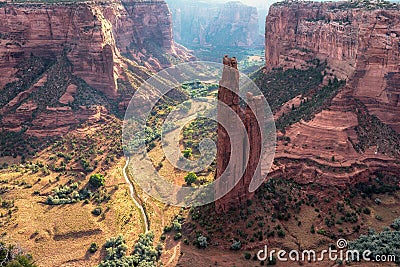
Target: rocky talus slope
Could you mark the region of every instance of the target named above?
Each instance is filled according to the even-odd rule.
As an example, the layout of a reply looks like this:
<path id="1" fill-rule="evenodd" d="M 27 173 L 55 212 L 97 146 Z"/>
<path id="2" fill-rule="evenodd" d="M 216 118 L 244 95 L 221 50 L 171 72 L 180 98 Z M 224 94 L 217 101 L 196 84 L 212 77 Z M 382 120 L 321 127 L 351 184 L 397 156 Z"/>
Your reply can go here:
<path id="1" fill-rule="evenodd" d="M 0 8 L 0 77 L 1 99 L 0 104 L 1 126 L 7 130 L 16 131 L 28 128 L 27 134 L 40 136 L 64 134 L 70 126 L 81 120 L 98 119 L 102 112 L 122 110 L 133 91 L 150 73 L 171 65 L 172 63 L 192 58 L 186 49 L 174 43 L 172 35 L 172 26 L 171 15 L 165 1 L 129 1 L 43 3 L 3 3 Z"/>
<path id="2" fill-rule="evenodd" d="M 324 3 L 285 3 L 273 4 L 266 20 L 266 71 L 281 67 L 285 69 L 296 68 L 307 69 L 311 60 L 317 58 L 328 63 L 326 69 L 321 72 L 323 83 L 307 93 L 300 95 L 292 95 L 293 99 L 282 105 L 276 112 L 277 119 L 284 113 L 286 118 L 295 117 L 302 106 L 315 101 L 314 97 L 333 77 L 346 80 L 346 85 L 341 87 L 334 95 L 325 101 L 322 110 L 316 110 L 311 117 L 305 117 L 282 130 L 278 142 L 276 160 L 271 176 L 284 176 L 306 184 L 314 183 L 335 185 L 345 187 L 349 185 L 367 181 L 375 177 L 398 175 L 400 171 L 399 159 L 400 155 L 400 106 L 398 102 L 400 91 L 400 9 L 398 5 L 386 3 L 378 4 L 361 4 L 346 2 Z"/>

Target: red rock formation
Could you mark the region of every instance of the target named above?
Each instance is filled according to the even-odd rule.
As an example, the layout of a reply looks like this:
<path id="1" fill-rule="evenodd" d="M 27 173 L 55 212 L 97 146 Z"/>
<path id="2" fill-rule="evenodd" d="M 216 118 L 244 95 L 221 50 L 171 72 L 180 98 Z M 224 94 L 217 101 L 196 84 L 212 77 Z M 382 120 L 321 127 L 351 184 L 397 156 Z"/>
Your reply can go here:
<path id="1" fill-rule="evenodd" d="M 225 56 L 223 61 L 224 67 L 218 93 L 218 121 L 226 123 L 224 126 L 219 123 L 217 133 L 218 137 L 217 152 L 217 156 L 216 179 L 220 179 L 216 184 L 216 195 L 219 196 L 225 192 L 229 192 L 215 202 L 215 207 L 217 212 L 221 213 L 245 203 L 254 196 L 254 192 L 249 192 L 249 186 L 254 175 L 261 176 L 261 168 L 257 168 L 261 152 L 261 132 L 256 118 L 253 112 L 249 106 L 243 111 L 239 104 L 239 97 L 237 93 L 239 89 L 239 75 L 236 58 L 229 58 Z M 249 93 L 247 101 L 252 102 L 258 101 L 259 97 L 254 97 Z M 230 113 L 221 103 L 223 103 L 234 113 Z M 238 119 L 233 118 L 233 114 L 238 114 Z M 239 153 L 231 153 L 233 148 Z M 244 162 L 247 157 L 249 162 Z"/>
<path id="2" fill-rule="evenodd" d="M 177 56 L 183 56 L 182 51 L 176 51 L 172 36 L 171 16 L 165 1 L 114 1 L 105 3 L 77 2 L 66 4 L 25 3 L 21 4 L 6 4 L 0 8 L 0 76 L 1 86 L 12 80 L 15 65 L 28 57 L 32 54 L 44 58 L 55 59 L 65 52 L 73 67 L 73 73 L 83 79 L 90 85 L 110 97 L 117 97 L 116 80 L 121 72 L 121 55 L 130 55 L 137 58 L 137 63 L 147 62 L 151 69 L 157 70 L 170 64 L 154 53 L 164 51 Z M 149 48 L 157 49 L 160 51 L 148 51 Z M 154 59 L 148 61 L 150 57 Z"/>
<path id="3" fill-rule="evenodd" d="M 368 146 L 364 151 L 357 150 L 354 145 L 360 141 L 355 130 L 360 124 L 359 114 L 369 113 L 377 116 L 380 120 L 400 133 L 400 106 L 398 102 L 400 89 L 400 12 L 397 4 L 387 4 L 385 8 L 369 7 L 350 7 L 357 2 L 331 2 L 327 3 L 305 2 L 282 2 L 272 6 L 266 21 L 266 70 L 281 66 L 286 68 L 307 66 L 306 61 L 317 58 L 327 61 L 331 72 L 339 78 L 347 79 L 347 84 L 333 100 L 329 107 L 315 115 L 311 121 L 301 121 L 285 129 L 285 137 L 278 141 L 275 159 L 276 163 L 268 177 L 285 177 L 303 184 L 314 183 L 344 187 L 361 182 L 367 182 L 376 171 L 398 175 L 400 171 L 398 160 L 398 153 L 386 153 L 377 145 Z M 365 104 L 366 110 L 361 109 L 358 100 Z M 379 129 L 368 129 L 374 131 Z"/>
<path id="4" fill-rule="evenodd" d="M 387 4 L 385 8 L 371 7 L 352 7 L 350 2 L 333 2 L 327 3 L 299 2 L 291 3 L 283 2 L 271 6 L 266 22 L 266 65 L 267 69 L 279 66 L 290 67 L 303 65 L 307 59 L 319 58 L 327 61 L 338 78 L 347 78 L 354 90 L 353 94 L 367 106 L 370 113 L 374 114 L 381 120 L 400 132 L 400 106 L 397 101 L 400 93 L 399 85 L 400 65 L 400 12 L 397 4 Z"/>
<path id="5" fill-rule="evenodd" d="M 165 54 L 178 60 L 189 60 L 191 56 L 184 47 L 173 44 L 171 16 L 167 4 L 163 1 L 138 1 L 132 0 L 118 1 L 100 2 L 42 3 L 8 3 L 0 6 L 0 92 L 8 82 L 22 80 L 18 66 L 27 61 L 34 56 L 44 62 L 59 62 L 61 58 L 66 66 L 51 82 L 54 86 L 50 90 L 67 90 L 62 95 L 52 92 L 59 98 L 47 108 L 42 105 L 38 110 L 38 105 L 30 99 L 37 92 L 45 89 L 49 71 L 38 73 L 32 82 L 38 81 L 28 89 L 14 84 L 14 88 L 18 94 L 4 93 L 5 99 L 9 94 L 12 99 L 6 99 L 7 103 L 0 106 L 0 126 L 5 130 L 19 131 L 23 127 L 28 127 L 27 134 L 44 136 L 62 134 L 66 132 L 69 126 L 78 124 L 83 120 L 96 119 L 100 109 L 105 112 L 104 107 L 80 107 L 79 98 L 74 109 L 67 109 L 79 94 L 79 82 L 75 77 L 81 78 L 89 85 L 113 101 L 127 102 L 131 96 L 122 90 L 118 90 L 117 79 L 139 86 L 151 71 L 157 71 L 172 64 Z M 133 75 L 127 78 L 126 69 L 137 65 Z M 68 77 L 62 82 L 62 76 Z M 31 72 L 27 67 L 24 71 Z M 71 81 L 73 74 L 75 80 Z"/>

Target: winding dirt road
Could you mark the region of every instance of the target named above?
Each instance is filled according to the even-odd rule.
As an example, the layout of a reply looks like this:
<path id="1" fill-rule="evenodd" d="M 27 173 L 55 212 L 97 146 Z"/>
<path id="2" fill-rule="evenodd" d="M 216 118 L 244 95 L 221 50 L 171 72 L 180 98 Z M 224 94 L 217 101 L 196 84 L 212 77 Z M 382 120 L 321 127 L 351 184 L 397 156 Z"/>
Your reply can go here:
<path id="1" fill-rule="evenodd" d="M 129 186 L 130 194 L 131 198 L 133 201 L 135 205 L 139 210 L 140 211 L 143 223 L 143 228 L 145 233 L 147 233 L 149 230 L 149 226 L 147 218 L 147 216 L 142 205 L 138 202 L 136 198 L 139 198 L 135 190 L 133 185 L 126 172 L 129 162 L 129 156 L 128 158 L 127 156 L 125 165 L 123 168 L 123 174 L 126 181 Z"/>

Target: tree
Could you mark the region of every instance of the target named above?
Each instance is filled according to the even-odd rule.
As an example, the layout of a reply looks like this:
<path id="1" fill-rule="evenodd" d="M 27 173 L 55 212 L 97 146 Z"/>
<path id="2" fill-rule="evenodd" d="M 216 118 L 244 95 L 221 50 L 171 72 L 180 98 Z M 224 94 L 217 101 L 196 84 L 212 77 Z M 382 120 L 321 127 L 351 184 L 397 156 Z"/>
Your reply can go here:
<path id="1" fill-rule="evenodd" d="M 96 188 L 100 187 L 105 185 L 105 179 L 103 175 L 101 174 L 93 174 L 92 176 L 91 174 L 89 181 L 90 185 Z"/>
<path id="2" fill-rule="evenodd" d="M 190 158 L 192 155 L 192 149 L 190 148 L 186 148 L 188 149 L 183 150 L 183 152 L 182 152 L 184 157 L 186 158 Z"/>
<path id="3" fill-rule="evenodd" d="M 186 183 L 187 183 L 188 186 L 192 185 L 191 184 L 196 182 L 197 180 L 197 175 L 193 172 L 189 172 L 184 178 Z"/>

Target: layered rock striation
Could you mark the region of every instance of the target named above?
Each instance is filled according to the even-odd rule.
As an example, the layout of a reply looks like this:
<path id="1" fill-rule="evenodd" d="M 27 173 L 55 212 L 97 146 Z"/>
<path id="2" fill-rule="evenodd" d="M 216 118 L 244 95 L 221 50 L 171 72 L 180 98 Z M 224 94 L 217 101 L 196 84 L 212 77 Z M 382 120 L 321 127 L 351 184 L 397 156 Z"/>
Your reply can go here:
<path id="1" fill-rule="evenodd" d="M 400 172 L 399 158 L 400 152 L 400 106 L 398 102 L 400 90 L 399 76 L 400 72 L 400 10 L 398 5 L 385 3 L 371 4 L 352 2 L 331 2 L 327 3 L 307 2 L 283 2 L 272 5 L 266 20 L 266 71 L 276 67 L 291 68 L 308 68 L 308 61 L 317 58 L 327 62 L 328 66 L 325 70 L 324 82 L 335 77 L 347 80 L 346 84 L 331 101 L 327 102 L 323 110 L 316 113 L 311 120 L 302 120 L 288 127 L 279 135 L 275 163 L 269 177 L 285 177 L 303 184 L 318 184 L 344 187 L 362 182 L 368 182 L 372 177 L 398 176 Z M 312 101 L 312 93 L 306 97 L 308 101 Z M 290 116 L 290 109 L 284 111 Z M 296 109 L 301 103 L 291 108 Z M 282 116 L 278 111 L 276 117 Z M 314 90 L 320 90 L 322 85 Z"/>
<path id="2" fill-rule="evenodd" d="M 7 81 L 15 66 L 32 54 L 38 57 L 53 60 L 64 52 L 73 65 L 73 73 L 80 77 L 93 87 L 111 97 L 115 97 L 117 93 L 116 80 L 120 71 L 118 62 L 121 55 L 132 57 L 138 64 L 142 60 L 148 62 L 149 66 L 157 70 L 169 64 L 168 62 L 164 62 L 150 51 L 149 47 L 168 53 L 175 54 L 175 48 L 172 36 L 172 27 L 171 16 L 165 1 L 114 1 L 112 2 L 77 2 L 61 4 L 31 4 L 27 3 L 15 4 L 6 4 L 0 8 L 0 68 L 6 76 L 1 78 L 2 86 Z M 153 57 L 155 62 L 148 60 Z"/>
<path id="3" fill-rule="evenodd" d="M 278 66 L 289 67 L 305 65 L 306 61 L 315 58 L 326 60 L 338 78 L 347 79 L 354 90 L 353 94 L 365 104 L 371 113 L 392 127 L 400 133 L 400 106 L 398 102 L 400 91 L 399 83 L 400 67 L 400 5 L 386 3 L 378 4 L 367 4 L 344 2 L 319 3 L 314 2 L 300 3 L 290 3 L 284 2 L 271 6 L 266 22 L 265 48 L 266 68 L 270 69 Z"/>
<path id="4" fill-rule="evenodd" d="M 48 3 L 5 3 L 0 6 L 0 87 L 1 100 L 0 107 L 1 125 L 5 130 L 19 131 L 24 128 L 35 128 L 25 133 L 36 135 L 58 135 L 68 130 L 68 126 L 90 119 L 98 117 L 99 112 L 107 113 L 117 105 L 123 109 L 134 88 L 139 86 L 150 73 L 172 65 L 174 62 L 193 59 L 184 47 L 175 44 L 172 35 L 172 20 L 167 4 L 163 1 L 137 1 L 133 0 L 121 1 L 111 1 Z M 65 66 L 58 71 L 56 64 Z M 93 105 L 103 105 L 103 108 L 91 107 Z M 29 67 L 26 62 L 33 62 Z M 108 101 L 108 106 L 101 99 Z M 50 74 L 52 79 L 46 80 Z M 45 97 L 49 101 L 41 101 Z"/>

